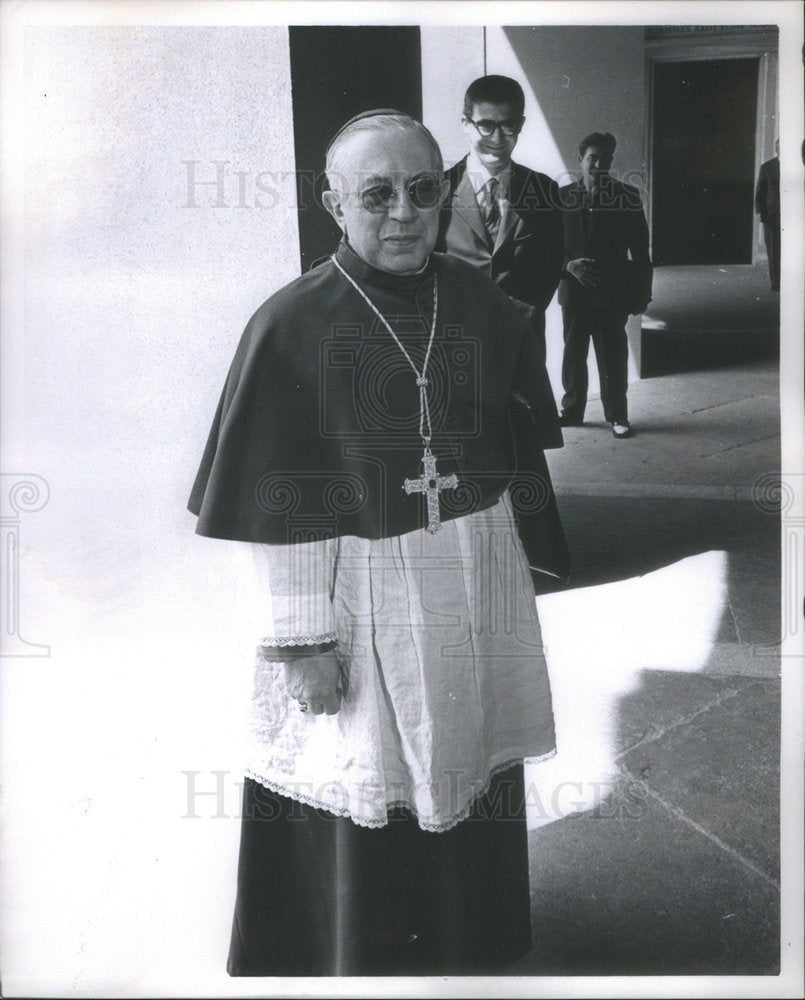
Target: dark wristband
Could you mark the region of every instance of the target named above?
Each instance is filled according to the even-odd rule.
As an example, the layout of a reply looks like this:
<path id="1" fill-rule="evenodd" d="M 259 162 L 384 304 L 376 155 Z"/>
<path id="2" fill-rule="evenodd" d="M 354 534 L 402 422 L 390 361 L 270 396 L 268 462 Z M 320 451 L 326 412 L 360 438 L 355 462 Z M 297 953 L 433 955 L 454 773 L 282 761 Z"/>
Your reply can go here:
<path id="1" fill-rule="evenodd" d="M 263 659 L 270 662 L 284 662 L 306 658 L 322 654 L 334 650 L 337 644 L 335 640 L 327 642 L 309 645 L 261 646 L 260 651 Z"/>

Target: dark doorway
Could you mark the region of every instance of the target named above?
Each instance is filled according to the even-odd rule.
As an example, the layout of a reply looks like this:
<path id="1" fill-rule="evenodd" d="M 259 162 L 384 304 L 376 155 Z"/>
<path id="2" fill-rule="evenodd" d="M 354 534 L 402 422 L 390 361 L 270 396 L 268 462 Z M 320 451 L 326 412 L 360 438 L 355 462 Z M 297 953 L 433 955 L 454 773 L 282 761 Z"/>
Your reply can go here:
<path id="1" fill-rule="evenodd" d="M 753 205 L 756 113 L 759 59 L 750 58 L 699 62 L 655 63 L 653 77 L 653 257 L 656 264 L 748 264 L 752 262 Z"/>
<path id="2" fill-rule="evenodd" d="M 299 234 L 302 271 L 307 271 L 315 260 L 334 251 L 340 238 L 339 228 L 321 206 L 321 193 L 324 188 L 324 159 L 326 145 L 338 128 L 353 115 L 372 108 L 392 107 L 422 120 L 420 32 L 418 27 L 345 27 L 311 26 L 289 28 L 294 135 L 299 206 Z"/>

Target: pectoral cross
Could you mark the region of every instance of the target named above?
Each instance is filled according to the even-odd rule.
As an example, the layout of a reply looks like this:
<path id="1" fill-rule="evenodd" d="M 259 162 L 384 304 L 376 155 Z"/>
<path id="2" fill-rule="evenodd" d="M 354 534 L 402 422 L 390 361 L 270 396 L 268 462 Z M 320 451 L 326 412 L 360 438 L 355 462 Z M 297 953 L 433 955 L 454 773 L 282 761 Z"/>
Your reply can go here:
<path id="1" fill-rule="evenodd" d="M 405 479 L 403 488 L 407 494 L 416 493 L 425 493 L 427 501 L 427 512 L 428 518 L 427 531 L 431 533 L 438 531 L 441 525 L 439 502 L 439 492 L 444 489 L 455 488 L 458 484 L 458 477 L 454 474 L 447 476 L 438 476 L 436 468 L 436 458 L 426 446 L 422 460 L 423 474 L 417 479 Z"/>

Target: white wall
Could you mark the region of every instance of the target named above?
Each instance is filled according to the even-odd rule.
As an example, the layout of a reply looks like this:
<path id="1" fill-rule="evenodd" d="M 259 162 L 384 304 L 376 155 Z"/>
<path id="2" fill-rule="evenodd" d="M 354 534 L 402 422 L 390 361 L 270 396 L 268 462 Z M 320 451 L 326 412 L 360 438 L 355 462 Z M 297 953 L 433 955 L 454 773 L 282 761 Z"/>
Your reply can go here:
<path id="1" fill-rule="evenodd" d="M 613 169 L 619 173 L 645 174 L 646 113 L 644 28 L 640 27 L 583 27 L 541 26 L 531 27 L 492 28 L 487 32 L 488 71 L 514 76 L 527 86 L 527 124 L 518 147 L 518 155 L 528 165 L 533 165 L 559 179 L 563 171 L 575 172 L 578 166 L 577 145 L 583 136 L 593 131 L 611 131 L 619 142 Z"/>
<path id="2" fill-rule="evenodd" d="M 422 71 L 423 121 L 439 142 L 446 167 L 450 167 L 467 153 L 466 140 L 460 122 L 463 111 L 464 95 L 471 81 L 485 74 L 484 61 L 484 28 L 480 26 L 462 27 L 436 27 L 422 26 L 420 30 Z"/>
<path id="3" fill-rule="evenodd" d="M 294 171 L 287 29 L 280 27 L 31 27 L 25 35 L 20 127 L 13 134 L 11 189 L 25 193 L 10 209 L 17 233 L 24 227 L 24 273 L 5 292 L 4 337 L 12 341 L 20 369 L 3 374 L 15 386 L 4 407 L 4 469 L 40 476 L 51 489 L 48 504 L 21 518 L 19 629 L 26 640 L 51 647 L 47 657 L 3 659 L 4 742 L 5 856 L 15 858 L 5 873 L 3 900 L 4 985 L 9 992 L 95 996 L 191 988 L 223 995 L 239 824 L 187 819 L 187 770 L 202 770 L 198 788 L 214 787 L 213 769 L 236 768 L 240 709 L 247 705 L 248 661 L 228 644 L 237 597 L 231 544 L 199 538 L 185 504 L 232 354 L 246 319 L 271 292 L 299 274 L 297 221 L 289 184 L 272 197 L 266 171 Z M 188 188 L 188 160 L 196 160 L 196 180 L 216 180 L 219 160 L 221 185 Z M 227 787 L 230 817 L 237 803 L 234 770 Z M 216 812 L 210 798 L 199 801 L 201 816 Z M 185 961 L 189 941 L 195 941 L 191 969 Z"/>
<path id="4" fill-rule="evenodd" d="M 54 500 L 29 527 L 47 534 L 42 571 L 60 587 L 60 605 L 51 607 L 43 627 L 57 646 L 101 622 L 111 636 L 140 635 L 145 626 L 176 630 L 208 625 L 188 601 L 188 587 L 211 586 L 197 563 L 208 557 L 193 536 L 193 520 L 183 509 L 228 363 L 246 319 L 269 293 L 298 274 L 296 213 L 286 185 L 278 202 L 257 185 L 265 171 L 294 170 L 287 38 L 285 28 L 33 28 L 28 36 L 25 303 L 25 442 L 27 467 L 48 479 Z"/>

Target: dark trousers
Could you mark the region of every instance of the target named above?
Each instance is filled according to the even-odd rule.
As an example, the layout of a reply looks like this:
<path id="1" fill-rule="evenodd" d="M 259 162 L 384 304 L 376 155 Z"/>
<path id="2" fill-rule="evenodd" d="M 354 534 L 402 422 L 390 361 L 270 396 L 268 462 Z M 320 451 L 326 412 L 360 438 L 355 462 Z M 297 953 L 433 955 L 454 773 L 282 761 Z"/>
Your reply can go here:
<path id="1" fill-rule="evenodd" d="M 563 305 L 564 350 L 562 368 L 562 381 L 564 392 L 562 403 L 562 415 L 582 421 L 587 403 L 588 379 L 587 359 L 591 339 L 593 343 L 599 376 L 605 419 L 610 423 L 627 420 L 628 348 L 625 328 L 627 313 L 623 310 L 597 307 L 588 301 L 578 301 Z"/>
<path id="2" fill-rule="evenodd" d="M 778 219 L 775 223 L 763 223 L 764 239 L 767 252 L 771 290 L 780 291 L 780 253 L 781 244 L 780 223 Z"/>

